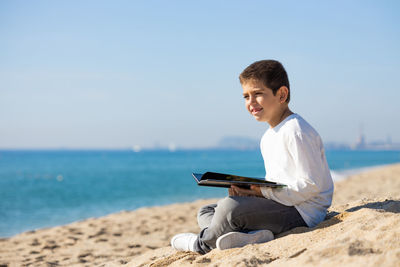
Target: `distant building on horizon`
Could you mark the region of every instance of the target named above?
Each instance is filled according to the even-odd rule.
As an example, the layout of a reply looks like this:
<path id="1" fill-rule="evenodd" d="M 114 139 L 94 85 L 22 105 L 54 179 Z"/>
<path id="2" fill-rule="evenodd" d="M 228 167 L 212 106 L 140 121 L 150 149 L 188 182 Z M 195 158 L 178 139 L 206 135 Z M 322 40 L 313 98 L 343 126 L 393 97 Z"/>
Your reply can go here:
<path id="1" fill-rule="evenodd" d="M 366 148 L 367 146 L 365 139 L 364 133 L 363 135 L 361 132 L 357 140 L 351 147 L 353 150 L 361 150 Z"/>
<path id="2" fill-rule="evenodd" d="M 359 135 L 356 142 L 355 143 L 351 145 L 351 149 L 356 150 L 400 150 L 400 144 L 398 144 L 392 143 L 392 140 L 390 135 L 387 136 L 386 141 L 381 141 L 381 140 L 369 142 L 370 143 L 367 142 L 364 134 L 363 131 L 362 125 L 360 125 L 360 130 Z"/>

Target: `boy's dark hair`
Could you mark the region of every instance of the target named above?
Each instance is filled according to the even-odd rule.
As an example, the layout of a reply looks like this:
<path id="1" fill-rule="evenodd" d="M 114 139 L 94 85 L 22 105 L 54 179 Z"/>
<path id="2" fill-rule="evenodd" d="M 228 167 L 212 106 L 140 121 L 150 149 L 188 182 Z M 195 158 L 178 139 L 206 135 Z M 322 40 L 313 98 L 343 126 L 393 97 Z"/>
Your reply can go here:
<path id="1" fill-rule="evenodd" d="M 278 90 L 281 86 L 286 86 L 288 89 L 288 95 L 286 101 L 288 104 L 290 100 L 290 87 L 287 73 L 283 66 L 279 61 L 273 60 L 261 60 L 253 63 L 243 70 L 239 77 L 240 83 L 243 84 L 249 81 L 253 80 L 257 80 L 262 82 L 265 86 L 273 90 L 273 95 L 277 95 L 276 94 Z"/>

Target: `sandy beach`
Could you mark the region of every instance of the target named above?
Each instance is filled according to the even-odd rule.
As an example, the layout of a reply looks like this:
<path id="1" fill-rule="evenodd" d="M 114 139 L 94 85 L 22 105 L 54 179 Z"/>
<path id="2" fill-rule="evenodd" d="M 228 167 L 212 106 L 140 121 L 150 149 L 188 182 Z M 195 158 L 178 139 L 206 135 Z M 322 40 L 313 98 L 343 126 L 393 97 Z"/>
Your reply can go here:
<path id="1" fill-rule="evenodd" d="M 315 228 L 300 227 L 276 236 L 275 240 L 262 244 L 221 251 L 216 249 L 205 255 L 188 252 L 176 252 L 170 246 L 170 238 L 177 233 L 199 231 L 196 221 L 196 212 L 200 206 L 210 203 L 214 203 L 216 199 L 199 200 L 191 203 L 183 203 L 121 212 L 98 218 L 91 218 L 66 225 L 21 233 L 13 237 L 0 239 L 0 266 L 176 266 L 339 266 L 400 266 L 400 164 L 395 164 L 361 173 L 335 183 L 335 191 L 332 205 L 326 219 Z"/>

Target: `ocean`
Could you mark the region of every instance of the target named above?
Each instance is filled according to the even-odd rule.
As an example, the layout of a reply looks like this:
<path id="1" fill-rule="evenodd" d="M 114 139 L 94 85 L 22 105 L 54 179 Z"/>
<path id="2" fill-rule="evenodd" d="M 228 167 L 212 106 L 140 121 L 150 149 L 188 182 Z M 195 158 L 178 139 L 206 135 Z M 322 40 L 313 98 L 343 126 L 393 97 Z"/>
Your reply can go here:
<path id="1" fill-rule="evenodd" d="M 192 172 L 202 173 L 209 171 L 228 173 L 261 178 L 266 175 L 260 151 L 214 150 L 209 150 L 181 150 L 171 151 L 165 150 L 136 152 L 129 150 L 8 150 L 0 150 L 0 237 L 8 237 L 24 231 L 65 224 L 91 217 L 97 217 L 123 210 L 132 210 L 146 206 L 163 205 L 171 203 L 191 201 L 202 198 L 223 197 L 228 193 L 225 188 L 198 187 L 191 175 Z M 334 180 L 343 179 L 348 175 L 372 167 L 400 162 L 400 151 L 371 151 L 327 150 L 326 155 Z"/>

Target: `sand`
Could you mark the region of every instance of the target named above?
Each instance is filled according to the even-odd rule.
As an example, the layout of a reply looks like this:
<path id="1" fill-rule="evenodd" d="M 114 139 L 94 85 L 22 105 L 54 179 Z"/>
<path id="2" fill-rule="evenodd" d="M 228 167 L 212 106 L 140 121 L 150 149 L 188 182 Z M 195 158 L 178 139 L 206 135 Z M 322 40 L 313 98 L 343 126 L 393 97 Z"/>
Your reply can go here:
<path id="1" fill-rule="evenodd" d="M 192 232 L 197 233 L 199 229 L 196 223 L 196 212 L 200 206 L 214 202 L 218 199 L 210 199 L 158 207 L 144 208 L 133 211 L 125 211 L 98 218 L 92 218 L 62 226 L 41 229 L 22 233 L 9 238 L 0 239 L 0 266 L 161 266 L 335 266 L 400 266 L 400 164 L 394 164 L 352 176 L 345 180 L 335 183 L 335 192 L 332 205 L 326 219 L 315 228 L 299 227 L 279 235 L 271 242 L 221 251 L 216 249 L 205 255 L 189 252 L 176 252 L 169 245 L 170 239 L 173 235 L 183 232 Z"/>

